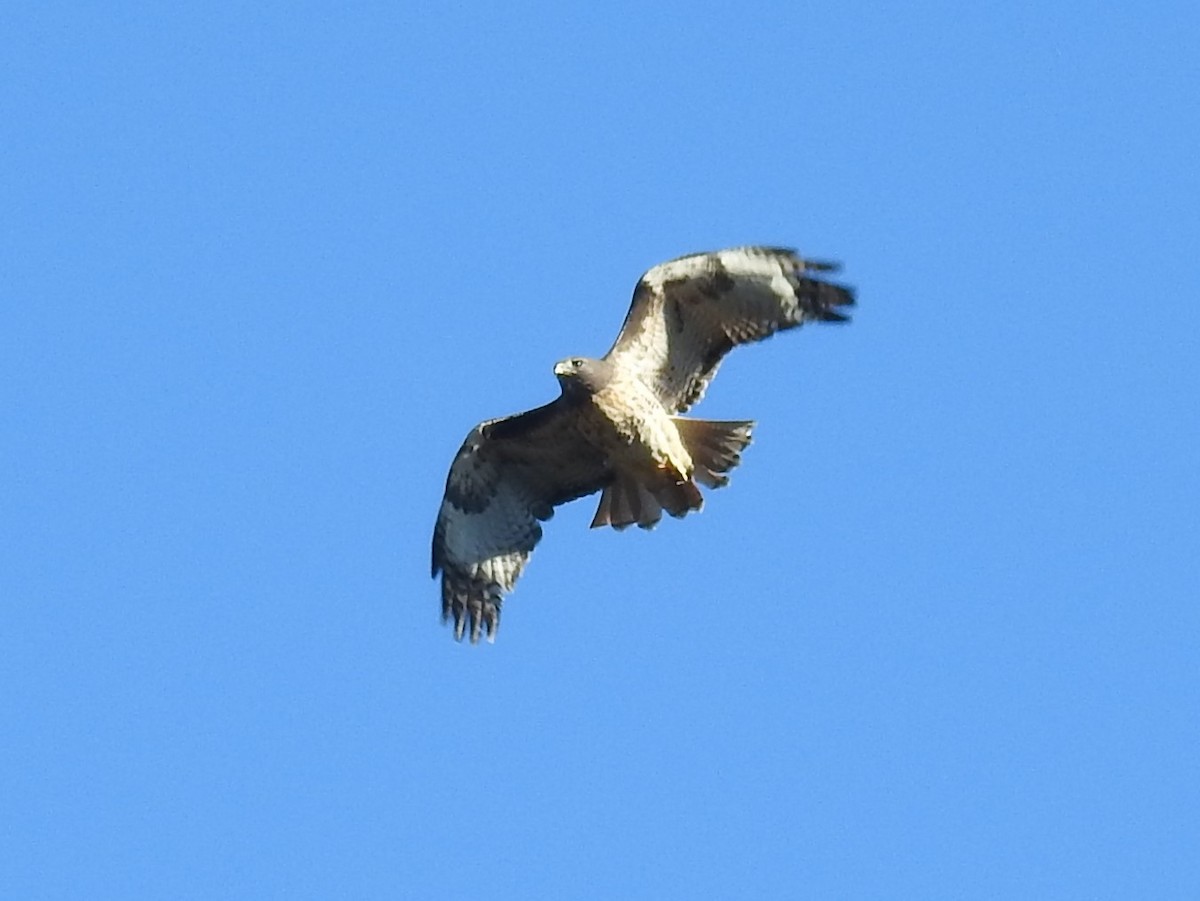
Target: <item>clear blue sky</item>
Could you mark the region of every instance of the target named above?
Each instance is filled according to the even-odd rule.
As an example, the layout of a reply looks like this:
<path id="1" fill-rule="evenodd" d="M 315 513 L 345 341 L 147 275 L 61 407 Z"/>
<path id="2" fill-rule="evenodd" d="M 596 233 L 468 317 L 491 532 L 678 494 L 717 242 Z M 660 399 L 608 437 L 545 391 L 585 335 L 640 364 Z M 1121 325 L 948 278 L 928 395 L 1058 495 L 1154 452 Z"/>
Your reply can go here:
<path id="1" fill-rule="evenodd" d="M 5 12 L 0 81 L 0 416 L 0 896 L 15 898 L 1200 898 L 1200 165 L 1200 14 L 1194 4 L 1009 4 L 454 4 L 12 4 Z M 454 644 L 428 573 L 430 532 L 452 455 L 474 423 L 555 397 L 554 360 L 607 349 L 643 269 L 686 252 L 754 241 L 841 259 L 861 298 L 852 326 L 806 329 L 732 355 L 698 414 L 761 422 L 743 465 L 700 515 L 645 533 L 589 532 L 594 499 L 561 509 L 514 596 L 494 647 Z"/>

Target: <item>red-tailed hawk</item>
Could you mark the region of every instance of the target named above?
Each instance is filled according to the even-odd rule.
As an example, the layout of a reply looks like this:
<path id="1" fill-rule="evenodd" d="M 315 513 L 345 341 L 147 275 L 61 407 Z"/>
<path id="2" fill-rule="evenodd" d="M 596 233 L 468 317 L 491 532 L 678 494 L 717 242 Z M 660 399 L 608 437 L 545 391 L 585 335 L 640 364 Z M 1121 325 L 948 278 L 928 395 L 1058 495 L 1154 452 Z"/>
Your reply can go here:
<path id="1" fill-rule="evenodd" d="M 602 359 L 569 358 L 554 365 L 562 395 L 547 405 L 511 417 L 483 422 L 471 431 L 452 463 L 433 536 L 432 575 L 442 574 L 442 619 L 454 618 L 456 638 L 461 639 L 469 624 L 472 643 L 484 633 L 494 641 L 503 597 L 513 589 L 555 506 L 604 489 L 592 526 L 653 528 L 665 511 L 676 518 L 701 508 L 703 501 L 697 482 L 711 488 L 723 486 L 750 440 L 753 421 L 718 422 L 677 417 L 702 398 L 721 361 L 732 348 L 808 322 L 841 322 L 848 318 L 837 310 L 855 303 L 852 289 L 821 279 L 838 265 L 802 259 L 794 250 L 767 247 L 743 247 L 683 257 L 651 268 L 638 282 L 628 314 L 614 345 Z"/>

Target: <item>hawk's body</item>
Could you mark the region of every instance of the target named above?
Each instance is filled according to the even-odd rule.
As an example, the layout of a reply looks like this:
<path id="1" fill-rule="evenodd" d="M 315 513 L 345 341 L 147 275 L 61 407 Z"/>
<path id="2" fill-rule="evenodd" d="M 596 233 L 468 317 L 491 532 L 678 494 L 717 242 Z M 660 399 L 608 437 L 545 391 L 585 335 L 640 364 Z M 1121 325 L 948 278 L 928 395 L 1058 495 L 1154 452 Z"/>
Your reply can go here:
<path id="1" fill-rule="evenodd" d="M 580 428 L 586 440 L 603 451 L 615 470 L 639 474 L 649 479 L 665 473 L 670 477 L 672 484 L 692 478 L 692 460 L 670 416 L 649 387 L 633 375 L 623 373 L 578 404 Z"/>
<path id="2" fill-rule="evenodd" d="M 652 528 L 665 512 L 680 518 L 704 503 L 696 482 L 715 488 L 724 485 L 750 439 L 752 422 L 716 422 L 678 417 L 700 399 L 726 353 L 736 345 L 756 341 L 808 321 L 843 321 L 835 307 L 853 304 L 852 291 L 812 276 L 836 267 L 802 260 L 792 250 L 747 247 L 685 257 L 654 267 L 640 279 L 620 335 L 603 359 L 574 358 L 555 365 L 563 394 L 555 401 L 529 412 L 480 424 L 469 434 L 452 465 L 434 533 L 432 574 L 442 573 L 443 616 L 454 618 L 457 638 L 471 625 L 471 641 L 494 636 L 503 595 L 512 590 L 556 505 L 603 489 L 593 526 Z"/>

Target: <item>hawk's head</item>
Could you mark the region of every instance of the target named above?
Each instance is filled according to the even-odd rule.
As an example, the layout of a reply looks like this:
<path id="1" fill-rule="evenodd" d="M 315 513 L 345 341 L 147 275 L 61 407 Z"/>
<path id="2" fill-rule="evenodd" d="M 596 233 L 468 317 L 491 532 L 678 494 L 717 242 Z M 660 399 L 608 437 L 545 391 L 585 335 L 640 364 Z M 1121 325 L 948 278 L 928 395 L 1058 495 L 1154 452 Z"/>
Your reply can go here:
<path id="1" fill-rule="evenodd" d="M 554 368 L 554 372 L 564 393 L 568 395 L 595 394 L 606 386 L 613 378 L 613 365 L 605 360 L 590 358 L 577 357 L 559 361 Z"/>

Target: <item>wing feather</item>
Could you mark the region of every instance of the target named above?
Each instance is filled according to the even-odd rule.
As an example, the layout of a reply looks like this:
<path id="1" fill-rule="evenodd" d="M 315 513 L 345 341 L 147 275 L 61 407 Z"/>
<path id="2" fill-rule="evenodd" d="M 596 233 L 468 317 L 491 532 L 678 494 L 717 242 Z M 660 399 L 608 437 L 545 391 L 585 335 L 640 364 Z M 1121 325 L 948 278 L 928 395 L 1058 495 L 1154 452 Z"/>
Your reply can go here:
<path id="1" fill-rule="evenodd" d="M 653 267 L 640 279 L 622 329 L 605 359 L 636 374 L 654 389 L 664 405 L 679 414 L 701 399 L 725 355 L 735 346 L 762 340 L 777 332 L 813 321 L 836 322 L 848 319 L 837 308 L 854 304 L 853 290 L 818 277 L 839 267 L 834 263 L 804 260 L 792 249 L 767 247 L 742 247 L 687 256 Z"/>
<path id="2" fill-rule="evenodd" d="M 471 641 L 476 643 L 484 632 L 493 640 L 504 595 L 512 591 L 542 533 L 540 522 L 551 518 L 555 506 L 596 491 L 608 484 L 610 474 L 604 460 L 578 433 L 573 410 L 562 399 L 516 416 L 481 423 L 467 436 L 450 469 L 432 543 L 432 575 L 442 574 L 443 619 L 454 618 L 456 638 L 461 639 L 469 624 Z"/>

